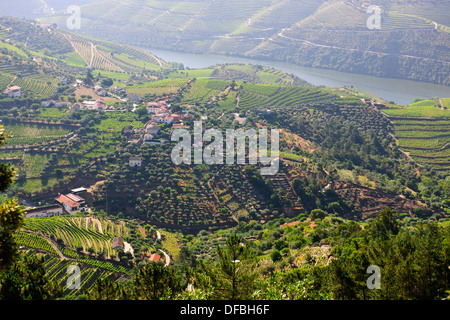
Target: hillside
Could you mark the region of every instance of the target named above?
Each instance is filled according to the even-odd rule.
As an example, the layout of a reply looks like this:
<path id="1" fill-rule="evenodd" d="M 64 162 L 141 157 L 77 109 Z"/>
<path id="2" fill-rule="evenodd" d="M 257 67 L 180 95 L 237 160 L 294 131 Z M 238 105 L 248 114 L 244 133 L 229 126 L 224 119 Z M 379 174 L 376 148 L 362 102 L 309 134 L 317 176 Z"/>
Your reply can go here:
<path id="1" fill-rule="evenodd" d="M 4 180 L 9 163 L 17 169 L 14 179 L 0 195 L 1 237 L 10 231 L 2 225 L 22 209 L 32 215 L 58 200 L 63 195 L 74 192 L 85 200 L 87 209 L 69 203 L 71 213 L 48 217 L 27 217 L 1 246 L 0 250 L 8 250 L 10 243 L 17 244 L 18 255 L 12 257 L 12 265 L 0 270 L 0 299 L 103 299 L 108 300 L 195 299 L 316 299 L 448 299 L 450 196 L 448 137 L 450 97 L 436 97 L 425 100 L 417 99 L 409 106 L 399 106 L 350 87 L 316 87 L 291 74 L 272 68 L 249 64 L 224 64 L 202 69 L 190 69 L 177 62 L 168 63 L 151 54 L 137 48 L 81 35 L 18 18 L 2 17 L 0 21 L 0 89 L 20 87 L 2 94 L 0 100 L 0 180 Z M 279 168 L 274 175 L 261 175 L 262 164 L 175 164 L 172 153 L 177 143 L 171 136 L 176 129 L 185 129 L 191 135 L 195 134 L 195 122 L 202 122 L 202 130 L 215 129 L 224 135 L 230 129 L 279 130 Z M 383 289 L 367 291 L 368 265 L 378 265 L 383 274 Z M 70 265 L 80 267 L 80 289 L 68 287 Z M 182 155 L 192 160 L 192 151 Z M 205 140 L 202 152 L 210 146 Z M 9 201 L 16 197 L 21 205 Z"/>
<path id="2" fill-rule="evenodd" d="M 383 77 L 407 79 L 450 85 L 448 47 L 450 40 L 449 5 L 447 1 L 380 1 L 376 4 L 382 8 L 380 29 L 369 30 L 366 23 L 372 13 L 367 13 L 368 3 L 360 0 L 345 1 L 297 0 L 275 1 L 271 0 L 225 1 L 127 1 L 99 1 L 80 6 L 84 23 L 78 33 L 142 47 L 149 47 L 200 53 L 218 53 L 289 62 L 301 65 Z M 55 23 L 64 28 L 67 17 L 59 11 L 38 20 L 48 23 Z M 152 39 L 150 44 L 144 39 Z"/>

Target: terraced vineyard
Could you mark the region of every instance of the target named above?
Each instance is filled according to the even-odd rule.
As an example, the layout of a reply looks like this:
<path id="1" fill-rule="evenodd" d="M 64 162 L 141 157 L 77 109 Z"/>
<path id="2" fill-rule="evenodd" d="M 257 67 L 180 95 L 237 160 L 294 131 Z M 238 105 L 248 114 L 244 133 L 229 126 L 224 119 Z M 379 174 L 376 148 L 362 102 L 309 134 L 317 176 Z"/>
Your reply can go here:
<path id="1" fill-rule="evenodd" d="M 83 60 L 86 66 L 97 69 L 105 70 L 109 72 L 140 72 L 144 68 L 151 70 L 155 70 L 159 67 L 165 65 L 165 62 L 151 54 L 139 49 L 114 43 L 98 41 L 97 39 L 95 45 L 90 38 L 80 35 L 76 35 L 65 32 L 57 35 L 65 38 L 72 46 L 75 51 Z"/>
<path id="2" fill-rule="evenodd" d="M 31 94 L 35 97 L 41 98 L 45 98 L 49 96 L 53 93 L 57 86 L 56 80 L 52 77 L 45 74 L 29 65 L 18 65 L 0 64 L 0 89 L 2 92 L 9 86 L 21 86 L 23 94 Z"/>
<path id="3" fill-rule="evenodd" d="M 44 218 L 27 219 L 24 228 L 28 230 L 49 236 L 52 235 L 56 238 L 61 239 L 65 246 L 74 250 L 81 247 L 83 252 L 87 253 L 89 248 L 94 250 L 95 253 L 103 255 L 108 259 L 114 252 L 111 246 L 111 241 L 115 236 L 124 237 L 128 236 L 130 230 L 122 224 L 114 224 L 111 220 L 77 217 L 55 217 L 50 219 Z"/>
<path id="4" fill-rule="evenodd" d="M 239 95 L 239 106 L 243 109 L 284 107 L 288 106 L 303 105 L 322 103 L 337 101 L 340 97 L 325 91 L 319 89 L 313 88 L 293 86 L 279 87 L 275 92 L 273 87 L 269 86 L 261 86 L 257 85 L 249 86 L 244 85 L 243 90 Z"/>
<path id="5" fill-rule="evenodd" d="M 61 126 L 49 125 L 42 124 L 12 123 L 5 123 L 5 132 L 11 132 L 11 136 L 8 140 L 6 147 L 11 146 L 39 144 L 39 143 L 46 142 L 59 139 L 66 135 L 71 131 L 68 129 L 66 129 Z"/>
<path id="6" fill-rule="evenodd" d="M 384 110 L 394 125 L 395 136 L 401 149 L 408 153 L 410 157 L 417 162 L 434 168 L 437 170 L 450 170 L 450 154 L 449 150 L 450 140 L 450 110 L 444 107 L 448 100 L 444 98 L 440 99 L 444 105 L 442 106 L 434 100 L 428 100 L 418 101 L 405 108 L 396 108 Z"/>
<path id="7" fill-rule="evenodd" d="M 120 237 L 125 241 L 130 241 L 135 254 L 141 249 L 142 239 L 138 240 L 136 233 L 143 234 L 143 230 L 148 233 L 144 236 L 147 238 L 145 250 L 155 251 L 153 244 L 153 238 L 148 235 L 155 231 L 148 229 L 148 225 L 142 227 L 131 221 L 113 220 L 102 217 L 80 215 L 78 216 L 60 216 L 45 218 L 29 218 L 25 219 L 23 227 L 15 236 L 15 241 L 24 253 L 38 252 L 44 257 L 44 266 L 48 279 L 57 282 L 63 290 L 63 295 L 75 297 L 91 287 L 97 278 L 110 278 L 116 280 L 122 277 L 129 277 L 131 273 L 131 267 L 134 259 L 140 257 L 129 252 L 125 254 L 111 248 L 111 240 L 115 237 Z M 81 290 L 67 288 L 68 277 L 72 274 L 67 271 L 70 266 L 79 266 L 81 273 Z M 165 238 L 162 244 L 166 251 L 174 255 L 179 251 L 178 240 L 169 232 L 164 232 Z M 122 259 L 125 255 L 133 259 Z"/>
<path id="8" fill-rule="evenodd" d="M 186 85 L 189 79 L 182 79 L 177 78 L 173 79 L 166 79 L 152 82 L 144 83 L 146 84 L 132 86 L 127 88 L 128 93 L 138 93 L 142 95 L 150 94 L 151 95 L 160 95 L 173 94 L 178 92 L 182 87 Z"/>

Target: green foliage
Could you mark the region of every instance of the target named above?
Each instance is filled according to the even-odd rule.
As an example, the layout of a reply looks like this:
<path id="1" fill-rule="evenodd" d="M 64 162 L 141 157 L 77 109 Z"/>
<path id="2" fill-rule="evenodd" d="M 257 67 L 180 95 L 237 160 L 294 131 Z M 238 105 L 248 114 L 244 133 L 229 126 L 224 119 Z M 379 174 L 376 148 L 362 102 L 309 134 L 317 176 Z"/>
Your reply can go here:
<path id="1" fill-rule="evenodd" d="M 138 270 L 134 281 L 136 290 L 136 295 L 137 299 L 152 300 L 158 300 L 167 297 L 168 292 L 178 292 L 180 289 L 180 283 L 173 270 L 164 267 L 155 263 L 151 263 Z"/>
<path id="2" fill-rule="evenodd" d="M 200 265 L 202 274 L 196 276 L 194 281 L 195 285 L 202 290 L 208 290 L 209 286 L 213 288 L 212 299 L 230 299 L 234 300 L 239 299 L 249 299 L 255 287 L 255 281 L 256 277 L 255 268 L 257 261 L 252 258 L 247 246 L 241 246 L 239 237 L 235 235 L 231 235 L 227 239 L 225 248 L 217 247 L 217 255 L 219 260 L 215 266 L 208 265 L 201 261 Z"/>
<path id="3" fill-rule="evenodd" d="M 46 276 L 46 272 L 43 266 L 43 260 L 35 255 L 27 256 L 22 254 L 8 269 L 0 273 L 0 300 L 41 300 L 54 299 L 60 296 L 61 290 L 59 286 L 53 281 L 49 281 Z"/>

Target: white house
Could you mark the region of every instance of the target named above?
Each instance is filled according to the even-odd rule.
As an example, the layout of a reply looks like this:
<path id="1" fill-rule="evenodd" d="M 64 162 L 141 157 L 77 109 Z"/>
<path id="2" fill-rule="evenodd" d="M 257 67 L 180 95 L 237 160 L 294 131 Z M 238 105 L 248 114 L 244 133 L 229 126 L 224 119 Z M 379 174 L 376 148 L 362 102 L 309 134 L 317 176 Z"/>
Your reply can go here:
<path id="1" fill-rule="evenodd" d="M 50 217 L 60 215 L 64 214 L 63 213 L 63 208 L 59 205 L 55 204 L 55 205 L 41 207 L 25 210 L 24 215 L 25 218 L 46 217 Z"/>
<path id="2" fill-rule="evenodd" d="M 55 199 L 59 204 L 61 204 L 66 212 L 73 215 L 75 212 L 80 211 L 80 204 L 65 195 L 61 194 Z"/>
<path id="3" fill-rule="evenodd" d="M 9 98 L 13 98 L 18 97 L 22 95 L 22 88 L 18 86 L 11 86 L 13 87 L 9 87 L 2 93 L 8 96 Z"/>
<path id="4" fill-rule="evenodd" d="M 130 157 L 129 159 L 129 163 L 130 167 L 141 167 L 142 163 L 142 158 L 140 157 Z"/>
<path id="5" fill-rule="evenodd" d="M 152 120 L 158 123 L 162 123 L 171 124 L 173 121 L 174 120 L 172 116 L 171 117 L 168 113 L 164 113 L 162 114 L 154 115 L 152 118 Z"/>
<path id="6" fill-rule="evenodd" d="M 79 207 L 78 211 L 86 211 L 86 203 L 85 199 L 81 197 L 78 195 L 71 193 L 67 194 L 66 193 L 66 197 L 78 203 Z"/>
<path id="7" fill-rule="evenodd" d="M 48 101 L 43 101 L 41 104 L 46 107 L 48 107 L 55 104 L 55 101 L 53 100 L 46 100 Z"/>

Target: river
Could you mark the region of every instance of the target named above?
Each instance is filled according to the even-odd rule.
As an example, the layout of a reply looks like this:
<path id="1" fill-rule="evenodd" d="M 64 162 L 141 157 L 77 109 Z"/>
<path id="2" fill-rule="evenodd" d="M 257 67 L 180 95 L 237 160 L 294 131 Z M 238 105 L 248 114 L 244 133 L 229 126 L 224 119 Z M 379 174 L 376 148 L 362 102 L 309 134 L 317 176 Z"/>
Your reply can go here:
<path id="1" fill-rule="evenodd" d="M 205 68 L 216 64 L 231 63 L 257 64 L 272 67 L 288 73 L 292 73 L 314 85 L 323 85 L 329 87 L 351 86 L 370 93 L 388 101 L 393 101 L 398 104 L 403 105 L 409 105 L 415 97 L 425 99 L 433 97 L 450 97 L 450 87 L 428 83 L 415 81 L 386 78 L 355 74 L 323 69 L 299 66 L 294 64 L 274 61 L 267 61 L 222 55 L 210 54 L 198 54 L 186 53 L 150 48 L 142 48 L 169 62 L 178 62 L 183 63 L 185 67 L 194 68 Z"/>

